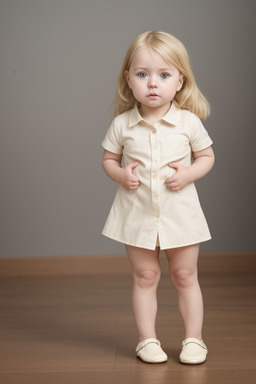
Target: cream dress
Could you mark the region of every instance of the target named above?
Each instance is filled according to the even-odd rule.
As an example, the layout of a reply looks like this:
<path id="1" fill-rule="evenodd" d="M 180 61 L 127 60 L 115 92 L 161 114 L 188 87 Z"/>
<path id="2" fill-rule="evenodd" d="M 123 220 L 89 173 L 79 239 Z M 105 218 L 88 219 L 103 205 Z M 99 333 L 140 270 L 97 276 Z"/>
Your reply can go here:
<path id="1" fill-rule="evenodd" d="M 191 164 L 191 153 L 205 149 L 211 145 L 212 141 L 198 117 L 191 112 L 178 108 L 173 102 L 170 110 L 161 120 L 153 125 L 145 121 L 141 116 L 136 106 L 132 109 L 116 117 L 113 121 L 102 144 L 105 149 L 113 153 L 123 155 L 124 166 L 137 160 L 139 164 L 134 170 L 134 174 L 139 178 L 140 184 L 137 190 L 129 190 L 119 185 L 116 195 L 102 233 L 106 236 L 117 241 L 134 246 L 154 250 L 157 244 L 162 249 L 176 248 L 206 241 L 211 238 L 207 223 L 202 210 L 194 183 L 189 184 L 178 192 L 173 192 L 167 187 L 166 179 L 176 172 L 167 165 L 171 162 L 178 162 L 186 167 Z"/>

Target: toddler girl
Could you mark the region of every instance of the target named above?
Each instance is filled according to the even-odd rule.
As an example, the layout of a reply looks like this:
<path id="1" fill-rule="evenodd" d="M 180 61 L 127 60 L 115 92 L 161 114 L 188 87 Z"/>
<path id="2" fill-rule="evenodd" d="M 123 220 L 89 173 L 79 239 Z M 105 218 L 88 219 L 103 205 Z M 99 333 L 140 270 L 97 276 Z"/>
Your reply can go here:
<path id="1" fill-rule="evenodd" d="M 197 276 L 197 263 L 199 251 L 199 243 L 210 239 L 209 230 L 199 202 L 194 182 L 207 174 L 213 166 L 214 154 L 211 146 L 212 142 L 200 120 L 207 118 L 210 109 L 208 103 L 197 87 L 184 46 L 178 39 L 164 32 L 145 32 L 137 37 L 132 43 L 126 55 L 120 75 L 115 105 L 115 117 L 102 144 L 104 148 L 102 164 L 107 175 L 120 184 L 103 231 L 104 235 L 125 244 L 132 269 L 134 281 L 133 294 L 133 308 L 139 339 L 136 354 L 143 361 L 149 363 L 161 363 L 167 361 L 167 355 L 162 349 L 156 334 L 155 323 L 157 311 L 157 288 L 160 278 L 159 249 L 164 250 L 168 260 L 170 276 L 177 291 L 179 309 L 184 323 L 185 335 L 180 356 L 180 362 L 188 364 L 198 364 L 206 361 L 207 349 L 202 340 L 203 310 L 203 302 Z"/>

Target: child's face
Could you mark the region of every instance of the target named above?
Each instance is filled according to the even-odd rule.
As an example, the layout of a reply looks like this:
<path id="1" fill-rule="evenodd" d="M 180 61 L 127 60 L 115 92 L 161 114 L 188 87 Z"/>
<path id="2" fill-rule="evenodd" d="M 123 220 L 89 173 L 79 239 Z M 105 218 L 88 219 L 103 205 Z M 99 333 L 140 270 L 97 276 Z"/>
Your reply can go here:
<path id="1" fill-rule="evenodd" d="M 162 57 L 151 49 L 147 47 L 140 47 L 135 54 L 129 70 L 125 72 L 125 75 L 130 88 L 131 88 L 134 96 L 138 102 L 140 102 L 142 107 L 153 108 L 162 108 L 168 110 L 171 102 L 175 96 L 176 92 L 181 89 L 183 82 L 183 77 L 177 69 L 176 67 L 166 63 Z"/>

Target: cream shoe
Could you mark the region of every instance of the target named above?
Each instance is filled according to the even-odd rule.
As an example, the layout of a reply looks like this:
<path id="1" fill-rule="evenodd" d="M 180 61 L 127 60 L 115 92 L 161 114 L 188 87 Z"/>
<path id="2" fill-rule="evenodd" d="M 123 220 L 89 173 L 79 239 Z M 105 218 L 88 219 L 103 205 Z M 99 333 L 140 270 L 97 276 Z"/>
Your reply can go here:
<path id="1" fill-rule="evenodd" d="M 180 354 L 180 361 L 185 364 L 200 364 L 205 362 L 206 360 L 207 355 L 208 351 L 206 345 L 201 341 L 197 339 L 193 338 L 189 338 L 185 340 L 184 340 L 182 344 L 182 350 Z"/>
<path id="2" fill-rule="evenodd" d="M 136 353 L 139 358 L 144 362 L 149 363 L 161 363 L 166 362 L 168 359 L 166 353 L 162 350 L 160 342 L 161 341 L 151 338 L 143 341 L 139 343 L 136 349 Z"/>

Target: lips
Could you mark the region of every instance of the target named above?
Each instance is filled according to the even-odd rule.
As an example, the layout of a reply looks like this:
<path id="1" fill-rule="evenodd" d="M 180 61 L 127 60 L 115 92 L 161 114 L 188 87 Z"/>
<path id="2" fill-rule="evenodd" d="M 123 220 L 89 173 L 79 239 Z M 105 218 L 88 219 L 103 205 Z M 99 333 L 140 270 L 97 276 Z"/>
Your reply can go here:
<path id="1" fill-rule="evenodd" d="M 152 97 L 156 97 L 159 96 L 155 93 L 151 93 L 147 96 Z"/>

